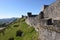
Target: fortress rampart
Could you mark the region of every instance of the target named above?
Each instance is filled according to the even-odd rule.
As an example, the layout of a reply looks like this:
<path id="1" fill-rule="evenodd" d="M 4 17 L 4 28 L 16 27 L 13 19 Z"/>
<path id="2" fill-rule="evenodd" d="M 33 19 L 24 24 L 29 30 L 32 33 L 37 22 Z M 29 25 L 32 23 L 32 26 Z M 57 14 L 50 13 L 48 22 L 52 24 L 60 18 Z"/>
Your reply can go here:
<path id="1" fill-rule="evenodd" d="M 27 24 L 34 27 L 37 32 L 38 30 L 39 34 L 39 40 L 60 40 L 60 1 L 57 1 L 52 4 L 48 6 L 49 5 L 44 5 L 44 10 L 43 11 L 38 14 L 40 15 L 33 15 L 30 13 L 28 13 L 28 15 L 25 21 L 26 21 Z"/>

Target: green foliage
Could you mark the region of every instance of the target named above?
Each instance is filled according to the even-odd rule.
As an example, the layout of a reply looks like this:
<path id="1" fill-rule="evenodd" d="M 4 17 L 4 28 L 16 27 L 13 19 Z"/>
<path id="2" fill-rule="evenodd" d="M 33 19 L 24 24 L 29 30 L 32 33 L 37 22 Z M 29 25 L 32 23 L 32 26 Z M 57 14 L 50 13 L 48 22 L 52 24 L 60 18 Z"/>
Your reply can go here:
<path id="1" fill-rule="evenodd" d="M 25 19 L 17 19 L 17 20 L 9 25 L 9 28 L 8 28 L 4 31 L 5 33 L 4 37 L 1 33 L 0 35 L 0 39 L 3 40 L 8 40 L 10 38 L 13 39 L 14 38 L 14 40 L 38 40 L 38 34 L 33 27 L 31 27 L 25 23 Z M 23 36 L 22 37 L 18 37 L 17 38 L 16 33 L 19 29 L 20 30 L 23 32 Z M 19 27 L 14 27 L 15 25 L 19 25 Z M 12 37 L 13 37 L 13 38 L 12 38 Z"/>

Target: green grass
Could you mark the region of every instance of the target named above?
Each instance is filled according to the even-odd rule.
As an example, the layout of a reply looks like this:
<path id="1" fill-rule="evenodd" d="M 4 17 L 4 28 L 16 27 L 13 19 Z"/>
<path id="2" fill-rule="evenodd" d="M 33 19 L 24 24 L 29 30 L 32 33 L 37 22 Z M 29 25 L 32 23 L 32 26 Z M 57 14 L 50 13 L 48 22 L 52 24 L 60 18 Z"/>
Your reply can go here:
<path id="1" fill-rule="evenodd" d="M 31 27 L 25 23 L 25 20 L 24 22 L 25 19 L 17 19 L 16 21 L 9 25 L 9 29 L 8 27 L 5 31 L 4 30 L 5 34 L 4 36 L 1 32 L 0 35 L 0 40 L 8 40 L 10 38 L 14 38 L 14 40 L 38 40 L 38 34 L 33 27 Z M 16 37 L 16 33 L 19 29 L 20 30 L 23 32 L 23 36 L 21 37 Z M 18 27 L 14 27 L 14 25 L 20 25 Z"/>

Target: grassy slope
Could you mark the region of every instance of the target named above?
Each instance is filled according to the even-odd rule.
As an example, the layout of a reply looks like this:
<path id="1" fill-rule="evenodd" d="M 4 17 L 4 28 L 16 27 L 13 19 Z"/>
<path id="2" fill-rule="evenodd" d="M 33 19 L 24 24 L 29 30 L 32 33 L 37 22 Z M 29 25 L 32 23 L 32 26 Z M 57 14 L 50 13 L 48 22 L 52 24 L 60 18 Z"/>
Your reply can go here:
<path id="1" fill-rule="evenodd" d="M 16 21 L 9 25 L 9 29 L 8 27 L 4 32 L 5 32 L 5 35 L 2 35 L 2 33 L 0 33 L 0 40 L 7 40 L 12 37 L 15 39 L 13 40 L 38 40 L 38 34 L 34 29 L 33 27 L 29 27 L 29 25 L 27 25 L 24 21 L 24 19 L 17 19 Z M 23 36 L 21 37 L 16 37 L 16 31 L 19 30 L 23 31 Z M 14 25 L 20 25 L 18 27 L 14 27 Z"/>

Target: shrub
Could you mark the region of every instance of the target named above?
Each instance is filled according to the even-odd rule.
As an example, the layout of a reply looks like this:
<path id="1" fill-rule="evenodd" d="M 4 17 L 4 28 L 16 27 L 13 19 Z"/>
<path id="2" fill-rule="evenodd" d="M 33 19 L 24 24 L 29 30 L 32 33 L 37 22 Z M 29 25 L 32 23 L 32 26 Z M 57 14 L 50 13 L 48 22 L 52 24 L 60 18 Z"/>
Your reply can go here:
<path id="1" fill-rule="evenodd" d="M 20 25 L 14 25 L 14 27 L 18 27 Z"/>
<path id="2" fill-rule="evenodd" d="M 16 32 L 16 36 L 20 36 L 21 37 L 23 33 L 21 30 L 19 30 Z"/>

